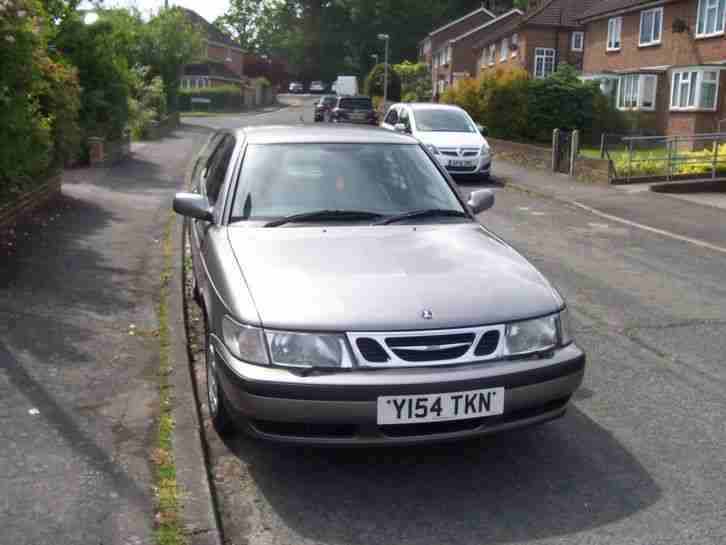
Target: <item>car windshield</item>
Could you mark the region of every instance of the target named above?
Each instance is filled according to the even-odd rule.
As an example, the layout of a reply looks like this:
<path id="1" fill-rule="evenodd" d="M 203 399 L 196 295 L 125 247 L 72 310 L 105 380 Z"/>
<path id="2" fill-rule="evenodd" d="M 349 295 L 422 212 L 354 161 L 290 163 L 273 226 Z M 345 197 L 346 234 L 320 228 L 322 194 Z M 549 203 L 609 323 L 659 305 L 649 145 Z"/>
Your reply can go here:
<path id="1" fill-rule="evenodd" d="M 372 101 L 368 98 L 347 98 L 345 99 L 341 99 L 339 106 L 341 109 L 360 110 L 368 110 L 372 109 Z"/>
<path id="2" fill-rule="evenodd" d="M 233 205 L 232 220 L 266 220 L 322 210 L 348 210 L 363 211 L 387 216 L 425 209 L 463 211 L 462 206 L 444 177 L 418 145 L 378 144 L 324 144 L 251 144 L 247 148 Z"/>
<path id="3" fill-rule="evenodd" d="M 465 113 L 460 111 L 449 109 L 423 109 L 413 111 L 417 130 L 423 132 L 463 132 L 470 133 L 477 132 L 476 128 Z"/>

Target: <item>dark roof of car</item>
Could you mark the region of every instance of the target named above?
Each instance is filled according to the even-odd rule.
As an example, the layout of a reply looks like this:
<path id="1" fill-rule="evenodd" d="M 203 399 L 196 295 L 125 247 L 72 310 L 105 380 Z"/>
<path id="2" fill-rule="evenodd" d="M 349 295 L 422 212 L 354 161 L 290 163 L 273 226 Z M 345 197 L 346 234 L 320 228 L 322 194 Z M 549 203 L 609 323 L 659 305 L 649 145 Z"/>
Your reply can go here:
<path id="1" fill-rule="evenodd" d="M 372 99 L 368 96 L 364 95 L 342 95 L 337 98 L 346 99 L 363 99 L 370 100 Z"/>
<path id="2" fill-rule="evenodd" d="M 653 0 L 601 0 L 597 2 L 594 2 L 585 10 L 580 14 L 579 19 L 583 20 L 603 17 L 613 12 L 625 10 L 637 9 L 640 5 L 653 4 Z M 676 0 L 667 0 L 663 3 L 669 3 Z"/>
<path id="3" fill-rule="evenodd" d="M 322 125 L 314 125 L 267 126 L 247 127 L 239 129 L 242 137 L 252 144 L 307 143 L 359 143 L 382 144 L 404 144 L 415 145 L 419 142 L 410 136 L 379 128 L 328 124 Z"/>

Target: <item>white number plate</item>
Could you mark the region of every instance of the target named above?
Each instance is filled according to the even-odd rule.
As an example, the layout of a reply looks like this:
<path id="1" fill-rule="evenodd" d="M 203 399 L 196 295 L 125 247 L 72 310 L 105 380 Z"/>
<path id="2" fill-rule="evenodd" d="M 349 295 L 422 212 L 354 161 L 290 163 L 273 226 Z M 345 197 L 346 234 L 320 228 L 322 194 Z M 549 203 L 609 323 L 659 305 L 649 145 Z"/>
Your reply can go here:
<path id="1" fill-rule="evenodd" d="M 449 162 L 449 166 L 458 167 L 472 167 L 476 166 L 476 162 L 475 161 L 463 160 L 450 160 Z"/>
<path id="2" fill-rule="evenodd" d="M 377 402 L 377 425 L 403 424 L 447 421 L 468 419 L 503 414 L 505 388 L 488 389 L 438 394 L 403 396 L 394 396 L 378 397 Z"/>

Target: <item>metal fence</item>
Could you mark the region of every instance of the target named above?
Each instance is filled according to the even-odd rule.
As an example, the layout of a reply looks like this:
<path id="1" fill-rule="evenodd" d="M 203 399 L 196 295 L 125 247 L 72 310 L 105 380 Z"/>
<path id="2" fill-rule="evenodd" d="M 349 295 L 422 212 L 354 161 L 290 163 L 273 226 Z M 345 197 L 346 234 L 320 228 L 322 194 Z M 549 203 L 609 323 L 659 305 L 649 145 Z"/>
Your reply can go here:
<path id="1" fill-rule="evenodd" d="M 653 137 L 640 136 L 630 137 L 603 135 L 601 155 L 609 161 L 609 175 L 611 183 L 629 183 L 651 181 L 667 181 L 685 179 L 726 178 L 726 132 L 687 136 Z"/>

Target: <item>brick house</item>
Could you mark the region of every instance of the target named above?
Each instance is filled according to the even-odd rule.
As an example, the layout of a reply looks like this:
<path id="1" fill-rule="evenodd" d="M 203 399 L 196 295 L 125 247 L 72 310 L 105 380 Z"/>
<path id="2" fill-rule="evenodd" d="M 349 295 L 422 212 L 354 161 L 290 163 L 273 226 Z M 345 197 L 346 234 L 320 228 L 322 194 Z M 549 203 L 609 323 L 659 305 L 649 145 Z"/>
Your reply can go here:
<path id="1" fill-rule="evenodd" d="M 523 15 L 513 15 L 500 21 L 473 46 L 474 54 L 478 59 L 479 73 L 496 68 L 520 68 L 529 72 L 533 77 L 542 78 L 551 75 L 559 64 L 566 63 L 582 69 L 585 37 L 584 30 L 578 19 L 583 12 L 596 3 L 596 0 L 541 0 L 528 9 Z"/>
<path id="2" fill-rule="evenodd" d="M 481 26 L 495 18 L 495 14 L 482 3 L 481 7 L 430 32 L 419 44 L 419 61 L 428 64 L 432 78 L 434 95 L 439 95 L 454 82 L 455 77 L 462 77 L 469 67 L 468 61 L 463 67 L 454 62 L 454 49 L 451 44 L 452 40 Z"/>
<path id="3" fill-rule="evenodd" d="M 243 52 L 236 42 L 223 32 L 192 10 L 184 8 L 184 12 L 192 24 L 200 30 L 204 36 L 202 59 L 185 67 L 181 82 L 181 88 L 199 88 L 232 84 L 240 86 L 244 83 L 243 73 L 244 61 Z"/>
<path id="4" fill-rule="evenodd" d="M 586 27 L 584 77 L 600 80 L 602 89 L 612 95 L 617 108 L 626 113 L 633 131 L 645 134 L 686 135 L 711 132 L 726 131 L 726 90 L 726 0 L 605 0 L 583 13 L 581 21 Z"/>

